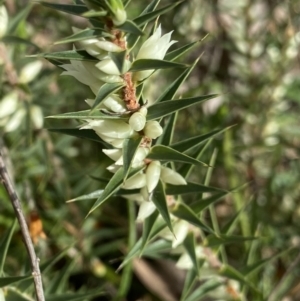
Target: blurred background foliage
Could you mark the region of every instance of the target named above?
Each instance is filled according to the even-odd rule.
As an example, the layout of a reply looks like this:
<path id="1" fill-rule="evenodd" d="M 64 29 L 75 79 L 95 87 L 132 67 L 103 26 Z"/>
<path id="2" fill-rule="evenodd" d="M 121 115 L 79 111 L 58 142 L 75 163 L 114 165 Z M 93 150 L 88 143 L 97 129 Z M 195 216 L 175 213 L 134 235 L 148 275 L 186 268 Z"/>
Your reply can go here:
<path id="1" fill-rule="evenodd" d="M 175 139 L 209 132 L 215 129 L 235 125 L 229 131 L 213 140 L 204 150 L 202 161 L 208 162 L 214 149 L 218 151 L 216 163 L 211 178 L 211 185 L 228 189 L 248 183 L 244 188 L 226 197 L 215 205 L 216 215 L 220 226 L 225 225 L 240 209 L 245 208 L 234 233 L 251 236 L 258 235 L 263 238 L 251 246 L 251 259 L 246 259 L 245 245 L 235 244 L 226 246 L 229 262 L 238 269 L 248 260 L 256 261 L 295 246 L 294 250 L 273 261 L 251 277 L 264 292 L 274 292 L 283 300 L 300 300 L 299 236 L 300 218 L 300 166 L 299 162 L 300 136 L 300 59 L 299 55 L 300 35 L 300 1 L 242 0 L 186 0 L 160 19 L 165 32 L 174 30 L 173 39 L 178 40 L 173 49 L 193 41 L 205 39 L 183 59 L 190 64 L 203 52 L 200 61 L 190 77 L 182 86 L 178 94 L 187 97 L 218 92 L 220 96 L 207 102 L 202 107 L 180 111 Z M 53 45 L 54 41 L 71 34 L 71 25 L 85 29 L 85 19 L 63 14 L 27 1 L 6 0 L 5 4 L 11 18 L 7 35 L 0 43 L 0 69 L 1 73 L 0 106 L 2 111 L 6 95 L 14 108 L 8 114 L 0 113 L 1 144 L 5 145 L 8 166 L 23 204 L 42 263 L 61 254 L 50 270 L 44 273 L 46 291 L 53 293 L 89 290 L 103 286 L 107 294 L 92 300 L 117 300 L 122 274 L 115 271 L 127 250 L 128 215 L 126 201 L 116 198 L 84 220 L 91 205 L 90 201 L 65 204 L 67 200 L 103 188 L 102 178 L 109 161 L 96 143 L 52 132 L 47 129 L 47 118 L 42 125 L 40 117 L 86 109 L 84 99 L 92 97 L 91 91 L 70 77 L 59 76 L 61 72 L 43 59 L 43 66 L 36 78 L 26 83 L 21 79 L 22 67 L 37 60 L 27 56 L 41 52 L 70 49 L 71 45 Z M 183 283 L 184 273 L 173 266 L 169 256 L 154 252 L 148 259 L 134 264 L 133 280 L 126 300 L 178 300 Z M 20 276 L 28 269 L 24 246 L 17 231 L 13 237 L 5 267 L 6 274 Z M 0 186 L 0 234 L 5 232 L 14 221 L 14 213 L 3 187 Z M 157 73 L 150 88 L 145 92 L 150 102 L 165 85 L 179 75 L 178 71 Z M 129 16 L 136 16 L 148 1 L 133 1 L 129 5 Z M 203 181 L 206 171 L 198 168 L 191 174 L 192 179 Z M 43 222 L 43 229 L 34 230 L 35 220 Z M 153 287 L 158 283 L 164 284 L 158 293 Z M 63 125 L 73 125 L 68 119 Z M 163 5 L 173 2 L 164 0 Z M 60 4 L 69 1 L 55 1 Z"/>

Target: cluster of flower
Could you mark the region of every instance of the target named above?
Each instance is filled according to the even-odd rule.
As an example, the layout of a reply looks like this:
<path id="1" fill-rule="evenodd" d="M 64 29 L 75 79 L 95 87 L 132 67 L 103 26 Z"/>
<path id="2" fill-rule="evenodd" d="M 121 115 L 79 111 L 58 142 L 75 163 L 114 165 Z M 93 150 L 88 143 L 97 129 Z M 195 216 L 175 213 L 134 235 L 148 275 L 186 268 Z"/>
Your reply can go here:
<path id="1" fill-rule="evenodd" d="M 155 210 L 155 206 L 151 201 L 151 194 L 160 180 L 175 185 L 183 185 L 187 183 L 181 175 L 169 168 L 161 165 L 160 161 L 155 161 L 145 160 L 150 150 L 152 139 L 156 139 L 162 134 L 163 130 L 158 121 L 147 121 L 147 110 L 146 106 L 142 106 L 137 110 L 129 112 L 124 101 L 120 95 L 112 94 L 103 101 L 99 108 L 104 109 L 109 113 L 129 116 L 126 120 L 122 119 L 86 120 L 81 129 L 93 129 L 100 138 L 114 147 L 114 149 L 105 149 L 102 151 L 116 163 L 108 167 L 108 170 L 114 173 L 123 165 L 123 158 L 122 151 L 124 140 L 139 135 L 143 136 L 142 141 L 136 153 L 132 163 L 133 168 L 146 166 L 142 171 L 141 171 L 125 181 L 122 187 L 124 189 L 140 189 L 140 193 L 125 196 L 140 203 L 140 208 L 138 216 L 138 220 L 143 220 Z M 129 70 L 131 63 L 128 58 L 125 60 L 123 73 L 122 74 L 108 54 L 111 52 L 118 52 L 123 50 L 121 47 L 103 38 L 94 38 L 80 41 L 79 43 L 80 48 L 85 50 L 91 55 L 99 60 L 98 62 L 78 61 L 71 61 L 70 64 L 65 64 L 60 66 L 66 70 L 61 74 L 74 76 L 78 81 L 89 86 L 95 95 L 103 84 L 108 83 L 127 83 L 124 79 L 124 74 Z M 162 36 L 161 29 L 159 25 L 155 32 L 142 45 L 135 59 L 163 59 L 168 49 L 176 41 L 170 41 L 171 37 L 171 32 Z M 135 72 L 131 76 L 133 85 L 142 80 L 150 76 L 154 70 L 148 70 Z M 94 99 L 86 99 L 88 105 L 92 106 L 94 103 Z M 78 29 L 73 28 L 74 33 L 78 32 Z"/>

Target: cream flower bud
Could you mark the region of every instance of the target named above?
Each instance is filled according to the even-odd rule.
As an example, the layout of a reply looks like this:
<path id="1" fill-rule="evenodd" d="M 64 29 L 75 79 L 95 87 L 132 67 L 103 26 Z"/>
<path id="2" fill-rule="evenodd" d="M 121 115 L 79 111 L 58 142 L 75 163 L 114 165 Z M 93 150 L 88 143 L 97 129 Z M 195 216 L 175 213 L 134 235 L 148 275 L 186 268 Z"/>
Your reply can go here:
<path id="1" fill-rule="evenodd" d="M 114 173 L 116 173 L 120 168 L 121 167 L 114 164 L 111 165 L 106 168 L 109 172 Z"/>
<path id="2" fill-rule="evenodd" d="M 96 64 L 96 67 L 101 71 L 107 74 L 112 75 L 118 75 L 122 74 L 115 64 L 112 59 L 108 58 L 103 59 L 103 60 Z M 129 60 L 125 60 L 124 65 L 124 74 L 129 69 L 131 64 Z"/>
<path id="3" fill-rule="evenodd" d="M 153 202 L 142 202 L 140 206 L 137 218 L 137 221 L 141 222 L 142 221 L 143 221 L 148 217 L 154 212 L 156 208 Z"/>
<path id="4" fill-rule="evenodd" d="M 1 7 L 0 5 L 0 39 L 4 36 L 7 30 L 8 24 L 8 16 L 6 8 L 3 4 Z"/>
<path id="5" fill-rule="evenodd" d="M 150 193 L 154 190 L 157 185 L 160 178 L 161 169 L 161 165 L 160 161 L 152 161 L 148 166 L 146 172 L 146 179 L 148 192 Z"/>
<path id="6" fill-rule="evenodd" d="M 103 153 L 108 156 L 108 157 L 114 161 L 117 161 L 122 155 L 122 150 L 118 149 L 102 149 Z"/>
<path id="7" fill-rule="evenodd" d="M 181 244 L 185 239 L 188 233 L 189 227 L 189 223 L 183 220 L 179 220 L 173 227 L 174 235 L 172 239 L 172 248 L 175 248 Z"/>
<path id="8" fill-rule="evenodd" d="M 40 61 L 35 61 L 27 64 L 21 69 L 19 79 L 19 83 L 25 84 L 31 82 L 38 74 L 41 70 L 42 68 L 42 62 Z"/>
<path id="9" fill-rule="evenodd" d="M 24 115 L 25 117 L 26 112 L 24 108 L 21 108 L 17 110 L 5 125 L 4 129 L 6 133 L 7 132 L 11 132 L 17 129 L 21 123 L 23 119 Z"/>
<path id="10" fill-rule="evenodd" d="M 167 167 L 162 166 L 161 169 L 161 180 L 166 183 L 168 183 L 174 185 L 186 185 L 187 183 L 186 181 L 180 174 L 173 170 Z"/>
<path id="11" fill-rule="evenodd" d="M 134 176 L 125 181 L 125 182 L 122 187 L 125 189 L 138 189 L 144 187 L 146 184 L 146 175 L 142 172 L 135 174 Z"/>
<path id="12" fill-rule="evenodd" d="M 148 154 L 150 150 L 148 149 L 150 148 L 139 147 L 137 150 L 132 162 L 132 167 L 135 168 L 144 165 L 144 160 Z M 122 155 L 115 163 L 117 165 L 123 165 L 123 157 Z"/>
<path id="13" fill-rule="evenodd" d="M 18 102 L 18 96 L 17 92 L 13 91 L 8 94 L 4 96 L 4 97 L 0 102 L 0 118 L 3 118 L 8 116 L 15 112 L 17 110 Z"/>
<path id="14" fill-rule="evenodd" d="M 103 104 L 110 110 L 117 113 L 121 113 L 126 111 L 126 107 L 124 101 L 119 97 L 115 95 L 111 95 L 103 101 Z"/>
<path id="15" fill-rule="evenodd" d="M 144 129 L 144 134 L 148 137 L 152 139 L 155 139 L 160 136 L 163 132 L 163 130 L 159 123 L 156 121 L 148 121 L 145 126 Z"/>
<path id="16" fill-rule="evenodd" d="M 147 116 L 147 112 L 148 112 L 147 108 L 144 106 L 145 107 L 141 107 L 139 111 L 142 115 Z"/>
<path id="17" fill-rule="evenodd" d="M 41 107 L 34 105 L 30 108 L 31 121 L 32 119 L 33 124 L 35 129 L 41 129 L 43 126 L 44 121 L 43 114 Z"/>
<path id="18" fill-rule="evenodd" d="M 117 9 L 114 13 L 114 17 L 112 18 L 114 25 L 118 26 L 123 24 L 126 21 L 127 17 L 126 11 L 123 9 Z"/>
<path id="19" fill-rule="evenodd" d="M 141 188 L 140 193 L 143 197 L 143 200 L 146 201 L 150 201 L 150 195 L 146 186 L 145 186 Z"/>
<path id="20" fill-rule="evenodd" d="M 139 112 L 136 112 L 131 116 L 129 120 L 129 124 L 133 130 L 137 131 L 141 131 L 144 127 L 146 123 L 146 116 Z"/>
<path id="21" fill-rule="evenodd" d="M 97 41 L 95 45 L 101 49 L 108 52 L 119 52 L 123 50 L 122 48 L 115 44 L 109 41 L 103 40 L 104 41 L 99 40 L 101 41 Z"/>

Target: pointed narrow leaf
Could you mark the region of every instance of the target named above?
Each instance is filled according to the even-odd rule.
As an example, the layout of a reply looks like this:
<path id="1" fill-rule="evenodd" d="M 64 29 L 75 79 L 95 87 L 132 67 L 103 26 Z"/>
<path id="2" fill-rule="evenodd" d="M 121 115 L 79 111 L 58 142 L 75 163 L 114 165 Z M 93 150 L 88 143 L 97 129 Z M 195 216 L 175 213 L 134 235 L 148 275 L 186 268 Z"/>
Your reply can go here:
<path id="1" fill-rule="evenodd" d="M 171 61 L 175 60 L 187 52 L 195 46 L 204 39 L 203 37 L 203 39 L 193 42 L 192 42 L 177 49 L 167 53 L 165 57 L 166 60 Z"/>
<path id="2" fill-rule="evenodd" d="M 24 9 L 20 10 L 20 12 L 15 16 L 11 19 L 9 21 L 8 27 L 5 34 L 10 35 L 14 33 L 21 22 L 26 19 L 32 8 L 32 4 L 26 4 L 28 5 L 24 6 Z"/>
<path id="3" fill-rule="evenodd" d="M 87 39 L 89 39 L 97 37 L 102 36 L 102 30 L 100 29 L 86 29 L 79 32 L 77 32 L 65 38 L 54 43 L 56 45 L 58 44 L 71 43 L 84 40 Z"/>
<path id="4" fill-rule="evenodd" d="M 163 60 L 153 59 L 138 59 L 140 60 L 135 60 L 131 66 L 130 70 L 128 71 L 134 72 L 144 70 L 160 69 L 175 68 L 186 68 L 187 66 L 188 65 L 177 63 L 171 62 Z"/>
<path id="5" fill-rule="evenodd" d="M 94 103 L 91 109 L 91 113 L 94 112 L 95 109 L 111 94 L 112 94 L 120 89 L 123 85 L 124 84 L 116 83 L 106 83 L 100 87 L 97 93 L 97 95 Z"/>
<path id="6" fill-rule="evenodd" d="M 144 257 L 155 258 L 161 258 L 164 252 L 165 253 L 169 254 L 170 253 L 172 249 L 172 245 L 171 241 L 162 239 L 155 241 L 152 243 L 147 245 L 143 254 Z"/>
<path id="7" fill-rule="evenodd" d="M 233 243 L 242 243 L 246 241 L 258 239 L 258 237 L 249 237 L 233 235 L 234 236 L 224 235 L 218 234 L 218 236 L 214 235 L 210 235 L 206 237 L 204 241 L 204 245 L 209 247 L 213 247 L 226 244 Z"/>
<path id="8" fill-rule="evenodd" d="M 32 46 L 36 48 L 38 50 L 41 48 L 37 46 L 37 45 L 30 41 L 16 36 L 6 35 L 1 40 L 1 42 L 8 44 L 23 44 L 27 46 Z"/>
<path id="9" fill-rule="evenodd" d="M 90 291 L 83 293 L 79 292 L 73 293 L 69 293 L 57 295 L 46 295 L 46 300 L 49 301 L 78 301 L 87 300 L 104 294 L 104 290 L 105 289 L 101 288 L 91 291 Z"/>
<path id="10" fill-rule="evenodd" d="M 173 4 L 168 5 L 160 9 L 141 15 L 133 20 L 138 26 L 142 25 L 150 21 L 155 19 L 156 17 L 160 16 L 165 13 L 171 10 L 183 1 L 180 1 Z"/>
<path id="11" fill-rule="evenodd" d="M 175 143 L 171 145 L 171 147 L 180 152 L 186 152 L 191 149 L 197 146 L 211 138 L 227 130 L 233 126 L 229 126 L 228 128 L 215 130 L 211 132 L 194 137 Z"/>
<path id="12" fill-rule="evenodd" d="M 191 260 L 193 264 L 193 266 L 197 274 L 199 275 L 199 268 L 198 261 L 195 250 L 196 249 L 196 245 L 194 233 L 193 232 L 189 232 L 185 239 L 183 243 L 185 249 Z"/>
<path id="13" fill-rule="evenodd" d="M 116 27 L 119 29 L 120 29 L 125 32 L 131 33 L 137 35 L 142 35 L 144 34 L 142 30 L 140 29 L 136 23 L 130 20 L 126 20 L 122 25 Z"/>
<path id="14" fill-rule="evenodd" d="M 101 143 L 104 145 L 106 145 L 102 139 L 92 130 L 87 129 L 83 130 L 78 129 L 74 128 L 73 129 L 63 128 L 48 128 L 47 130 L 51 132 L 55 132 L 62 133 L 68 135 L 77 137 L 94 141 L 100 143 Z"/>
<path id="15" fill-rule="evenodd" d="M 123 182 L 127 179 L 128 173 L 131 167 L 133 159 L 140 144 L 142 139 L 142 136 L 137 136 L 139 137 L 133 137 L 129 139 L 125 139 L 124 141 L 123 148 L 123 163 L 124 171 L 123 178 Z"/>
<path id="16" fill-rule="evenodd" d="M 124 72 L 123 67 L 124 69 L 124 64 L 127 53 L 127 52 L 125 49 L 124 51 L 118 52 L 110 52 L 109 55 L 117 67 L 121 74 L 125 73 Z"/>
<path id="17" fill-rule="evenodd" d="M 198 104 L 205 101 L 213 98 L 217 96 L 215 93 L 211 95 L 198 96 L 196 97 L 183 99 L 175 100 L 170 100 L 154 104 L 148 108 L 147 120 L 151 120 L 160 118 L 171 114 L 175 112 L 189 107 L 193 105 Z"/>
<path id="18" fill-rule="evenodd" d="M 179 162 L 204 166 L 208 166 L 206 164 L 193 158 L 179 152 L 169 147 L 161 145 L 155 145 L 155 146 L 151 148 L 150 152 L 147 157 L 148 159 L 171 162 L 169 161 L 178 162 Z"/>
<path id="19" fill-rule="evenodd" d="M 0 288 L 7 286 L 20 281 L 25 280 L 32 278 L 32 275 L 27 275 L 29 276 L 24 276 L 8 277 L 0 277 Z"/>
<path id="20" fill-rule="evenodd" d="M 206 198 L 198 201 L 190 205 L 191 209 L 197 214 L 198 214 L 210 205 L 220 200 L 226 195 L 229 193 L 225 191 L 224 192 L 220 192 Z"/>
<path id="21" fill-rule="evenodd" d="M 177 203 L 171 210 L 170 212 L 175 216 L 181 219 L 185 220 L 199 228 L 210 233 L 214 233 L 212 229 L 211 229 L 203 223 L 200 220 L 196 214 L 192 211 L 190 207 L 189 207 L 185 204 L 181 203 Z"/>
<path id="22" fill-rule="evenodd" d="M 169 85 L 156 101 L 156 103 L 162 102 L 168 100 L 172 100 L 175 96 L 177 91 L 181 85 L 187 78 L 195 67 L 198 62 L 200 58 L 201 57 L 197 58 L 193 64 L 193 65 L 188 68 L 183 72 L 180 75 L 176 80 Z"/>
<path id="23" fill-rule="evenodd" d="M 188 182 L 187 185 L 176 185 L 166 184 L 166 193 L 169 195 L 179 195 L 193 193 L 216 192 L 221 192 L 223 197 L 224 192 L 225 194 L 229 192 L 227 192 L 215 187 L 208 186 L 190 182 Z M 192 205 L 193 211 L 199 212 L 202 210 L 199 211 L 199 207 L 202 208 L 201 205 L 200 205 L 199 206 L 197 201 L 196 205 Z M 207 206 L 207 202 L 205 202 L 205 207 Z M 208 201 L 209 204 L 212 201 Z M 200 204 L 202 201 L 199 201 Z M 219 198 L 221 197 L 220 195 Z"/>
<path id="24" fill-rule="evenodd" d="M 42 53 L 34 55 L 28 56 L 31 57 L 41 57 L 46 59 L 57 60 L 77 60 L 82 61 L 80 60 L 89 61 L 96 61 L 98 60 L 94 57 L 90 55 L 84 50 L 68 50 L 66 51 L 57 52 L 47 53 Z"/>
<path id="25" fill-rule="evenodd" d="M 95 119 L 99 120 L 110 119 L 120 119 L 124 120 L 129 119 L 124 116 L 111 115 L 103 113 L 100 111 L 94 110 L 96 111 L 92 112 L 89 110 L 85 110 L 83 111 L 73 112 L 60 114 L 51 116 L 47 116 L 47 118 L 64 119 Z"/>
<path id="26" fill-rule="evenodd" d="M 166 197 L 162 182 L 160 180 L 157 185 L 152 194 L 152 198 L 151 199 L 154 204 L 166 223 L 171 232 L 173 233 L 173 230 L 169 212 L 167 204 Z"/>
<path id="27" fill-rule="evenodd" d="M 79 201 L 85 200 L 98 199 L 102 194 L 104 190 L 102 189 L 98 190 L 97 190 L 91 193 L 74 198 L 67 201 L 65 202 L 68 203 Z"/>
<path id="28" fill-rule="evenodd" d="M 70 14 L 82 16 L 81 15 L 84 13 L 88 11 L 88 9 L 86 6 L 82 5 L 75 5 L 59 4 L 40 1 L 38 3 L 44 6 L 60 11 Z"/>
<path id="29" fill-rule="evenodd" d="M 0 243 L 0 276 L 2 276 L 4 264 L 5 262 L 8 249 L 17 223 L 15 219 L 11 226 L 4 235 L 3 233 L 2 236 Z"/>
<path id="30" fill-rule="evenodd" d="M 117 189 L 119 189 L 123 182 L 123 177 L 124 171 L 122 166 L 116 173 L 115 173 L 108 183 L 100 197 L 99 197 L 90 210 L 88 214 L 88 215 L 98 207 L 101 205 L 110 197 L 115 193 Z M 144 168 L 143 166 L 142 168 L 140 168 L 132 169 L 129 173 L 129 177 L 133 176 Z"/>
<path id="31" fill-rule="evenodd" d="M 159 215 L 159 213 L 156 209 L 156 211 L 152 213 L 149 217 L 146 218 L 143 224 L 142 241 L 140 257 L 142 255 L 143 251 L 149 240 L 151 232 L 158 217 Z"/>
<path id="32" fill-rule="evenodd" d="M 163 133 L 157 140 L 156 144 L 160 144 L 162 145 L 169 146 L 170 145 L 173 138 L 173 135 L 175 127 L 178 114 L 177 113 L 173 113 L 168 120 L 166 125 L 165 125 Z"/>
<path id="33" fill-rule="evenodd" d="M 196 269 L 189 269 L 186 274 L 184 285 L 182 292 L 180 301 L 185 301 L 187 296 L 193 287 L 195 283 L 198 278 L 197 271 L 194 270 Z"/>

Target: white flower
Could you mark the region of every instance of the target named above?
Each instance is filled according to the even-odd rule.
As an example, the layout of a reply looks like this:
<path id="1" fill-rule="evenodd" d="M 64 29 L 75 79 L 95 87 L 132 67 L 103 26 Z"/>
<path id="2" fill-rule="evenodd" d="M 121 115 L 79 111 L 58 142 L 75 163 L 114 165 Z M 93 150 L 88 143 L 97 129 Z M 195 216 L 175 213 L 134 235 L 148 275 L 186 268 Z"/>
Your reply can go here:
<path id="1" fill-rule="evenodd" d="M 141 131 L 144 127 L 146 123 L 146 119 L 145 115 L 140 112 L 136 112 L 131 116 L 129 120 L 129 124 L 132 128 L 133 130 L 137 131 Z"/>
<path id="2" fill-rule="evenodd" d="M 123 9 L 117 9 L 114 13 L 114 17 L 112 19 L 114 24 L 117 26 L 121 25 L 126 21 L 127 17 L 126 11 Z"/>
<path id="3" fill-rule="evenodd" d="M 160 178 L 161 169 L 161 165 L 160 161 L 152 161 L 148 166 L 146 172 L 146 179 L 148 192 L 150 193 L 154 190 L 157 185 Z"/>
<path id="4" fill-rule="evenodd" d="M 30 111 L 31 119 L 33 123 L 34 128 L 37 129 L 41 129 L 43 126 L 44 119 L 43 117 L 43 113 L 41 107 L 34 105 L 32 107 L 31 105 Z"/>
<path id="5" fill-rule="evenodd" d="M 161 169 L 161 180 L 166 183 L 168 183 L 174 185 L 186 185 L 187 183 L 186 181 L 180 174 L 173 170 L 169 168 L 162 166 Z"/>
<path id="6" fill-rule="evenodd" d="M 103 101 L 103 104 L 110 110 L 117 113 L 121 113 L 126 111 L 126 107 L 124 102 L 121 98 L 116 95 L 111 95 Z"/>
<path id="7" fill-rule="evenodd" d="M 145 126 L 144 128 L 144 132 L 145 136 L 146 136 L 152 139 L 155 139 L 160 136 L 163 132 L 163 130 L 159 123 L 156 121 L 148 121 Z"/>
<path id="8" fill-rule="evenodd" d="M 17 129 L 21 123 L 23 119 L 24 115 L 25 117 L 26 112 L 24 108 L 19 108 L 13 115 L 6 124 L 4 130 L 5 128 L 5 132 L 11 132 Z"/>
<path id="9" fill-rule="evenodd" d="M 162 60 L 164 57 L 167 51 L 172 44 L 176 43 L 176 41 L 170 41 L 172 32 L 168 32 L 170 33 L 161 36 L 161 26 L 160 24 L 154 33 L 151 37 L 147 39 L 141 47 L 137 55 L 136 60 L 143 59 L 155 59 Z M 140 71 L 135 73 L 134 76 L 134 80 L 136 81 L 140 81 L 144 79 L 150 75 L 154 70 L 148 70 L 144 71 Z"/>
<path id="10" fill-rule="evenodd" d="M 102 151 L 110 158 L 115 161 L 117 161 L 122 155 L 122 150 L 118 149 L 103 149 Z"/>
<path id="11" fill-rule="evenodd" d="M 0 118 L 2 118 L 6 117 L 10 115 L 14 112 L 16 111 L 18 104 L 18 96 L 17 92 L 13 91 L 8 94 L 4 96 L 0 103 Z"/>
<path id="12" fill-rule="evenodd" d="M 19 77 L 19 83 L 26 84 L 32 81 L 38 74 L 41 71 L 42 67 L 42 62 L 40 61 L 35 61 L 27 64 L 21 69 Z"/>
<path id="13" fill-rule="evenodd" d="M 8 25 L 8 16 L 7 11 L 4 5 L 0 6 L 0 39 L 5 35 Z"/>
<path id="14" fill-rule="evenodd" d="M 124 68 L 123 72 L 120 72 L 120 71 L 112 59 L 108 57 L 102 60 L 98 63 L 96 65 L 97 68 L 104 73 L 108 74 L 109 75 L 120 75 L 123 73 L 127 72 L 127 71 L 130 67 L 131 64 L 129 60 L 125 60 L 124 64 Z"/>
<path id="15" fill-rule="evenodd" d="M 122 188 L 127 189 L 138 189 L 144 187 L 146 184 L 146 176 L 143 172 L 139 172 L 130 178 L 126 180 L 122 187 Z"/>
<path id="16" fill-rule="evenodd" d="M 137 217 L 137 221 L 143 221 L 148 217 L 154 212 L 156 208 L 153 202 L 149 201 L 143 201 L 145 202 L 141 202 L 139 209 L 138 215 Z"/>

